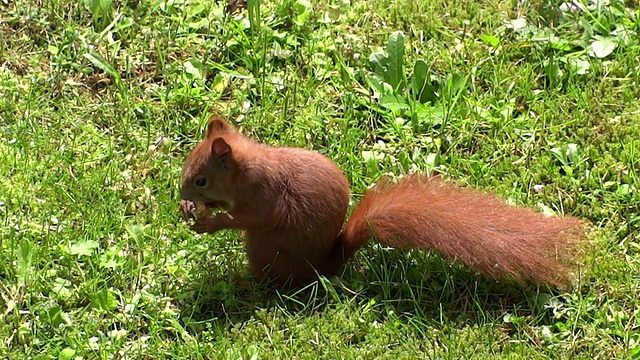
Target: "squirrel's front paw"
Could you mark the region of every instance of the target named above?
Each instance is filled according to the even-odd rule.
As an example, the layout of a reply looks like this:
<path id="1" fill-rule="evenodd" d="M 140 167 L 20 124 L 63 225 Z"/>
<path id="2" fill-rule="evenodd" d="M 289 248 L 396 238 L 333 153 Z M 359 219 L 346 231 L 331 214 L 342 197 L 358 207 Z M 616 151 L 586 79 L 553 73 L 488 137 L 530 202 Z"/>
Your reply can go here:
<path id="1" fill-rule="evenodd" d="M 181 213 L 185 220 L 194 219 L 196 218 L 195 213 L 196 206 L 195 203 L 189 200 L 181 200 L 179 207 L 179 209 Z"/>
<path id="2" fill-rule="evenodd" d="M 191 226 L 191 230 L 197 233 L 213 233 L 220 230 L 215 218 L 200 218 Z"/>
<path id="3" fill-rule="evenodd" d="M 195 219 L 194 220 L 210 218 L 212 210 L 203 202 L 198 201 L 194 202 L 189 200 L 182 200 L 179 207 L 182 214 L 185 220 Z"/>

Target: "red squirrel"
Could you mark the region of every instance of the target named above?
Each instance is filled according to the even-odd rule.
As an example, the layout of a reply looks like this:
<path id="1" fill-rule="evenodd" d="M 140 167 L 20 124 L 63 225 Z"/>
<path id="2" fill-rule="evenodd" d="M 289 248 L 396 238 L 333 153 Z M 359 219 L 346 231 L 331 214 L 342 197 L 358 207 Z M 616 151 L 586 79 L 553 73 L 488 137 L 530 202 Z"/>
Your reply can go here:
<path id="1" fill-rule="evenodd" d="M 205 203 L 209 211 L 222 208 L 225 212 L 198 218 L 191 228 L 198 233 L 214 233 L 223 229 L 243 229 L 248 258 L 252 271 L 258 279 L 274 281 L 278 286 L 286 283 L 303 284 L 317 278 L 317 274 L 328 276 L 335 274 L 369 239 L 374 238 L 385 245 L 401 249 L 423 249 L 434 250 L 446 259 L 460 262 L 474 270 L 497 279 L 512 279 L 517 282 L 565 286 L 570 279 L 568 264 L 575 258 L 577 242 L 584 236 L 582 220 L 572 217 L 550 217 L 530 209 L 512 206 L 497 197 L 446 182 L 437 177 L 422 175 L 408 175 L 397 181 L 382 181 L 366 193 L 343 227 L 350 199 L 349 183 L 342 171 L 327 157 L 308 149 L 270 146 L 250 139 L 222 119 L 214 116 L 209 121 L 204 138 L 189 155 L 183 167 L 180 209 L 188 219 L 196 203 Z"/>

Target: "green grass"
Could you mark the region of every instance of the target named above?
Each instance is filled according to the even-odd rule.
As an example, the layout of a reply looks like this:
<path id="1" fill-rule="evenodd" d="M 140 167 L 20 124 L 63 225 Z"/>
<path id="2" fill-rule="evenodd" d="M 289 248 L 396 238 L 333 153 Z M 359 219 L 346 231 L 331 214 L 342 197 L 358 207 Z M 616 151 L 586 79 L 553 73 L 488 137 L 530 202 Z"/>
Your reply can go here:
<path id="1" fill-rule="evenodd" d="M 640 358 L 640 11 L 634 1 L 618 1 L 572 14 L 556 1 L 325 1 L 249 2 L 249 9 L 225 16 L 225 4 L 208 1 L 30 1 L 0 3 L 0 284 L 0 357 L 7 358 L 276 358 L 582 358 Z M 327 155 L 343 169 L 351 181 L 355 200 L 382 175 L 416 171 L 441 173 L 458 183 L 497 193 L 515 203 L 582 217 L 591 223 L 590 242 L 575 287 L 568 292 L 498 283 L 427 253 L 395 251 L 371 244 L 336 278 L 321 280 L 298 292 L 270 291 L 253 284 L 239 235 L 232 231 L 206 236 L 192 234 L 177 212 L 182 161 L 200 137 L 210 112 L 227 116 L 249 135 L 268 143 L 312 148 Z M 374 86 L 394 70 L 372 67 L 370 55 L 386 51 L 389 39 L 396 30 L 404 33 L 404 57 L 393 65 L 400 84 L 396 91 Z M 422 59 L 439 87 L 433 102 L 420 103 L 410 90 L 417 59 Z"/>

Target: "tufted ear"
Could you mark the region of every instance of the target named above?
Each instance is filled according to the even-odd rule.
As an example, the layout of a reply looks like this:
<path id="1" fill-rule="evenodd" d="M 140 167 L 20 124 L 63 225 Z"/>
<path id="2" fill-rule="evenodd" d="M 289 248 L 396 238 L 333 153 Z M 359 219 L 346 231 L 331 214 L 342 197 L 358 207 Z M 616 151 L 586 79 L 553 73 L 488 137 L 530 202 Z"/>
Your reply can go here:
<path id="1" fill-rule="evenodd" d="M 229 124 L 221 117 L 213 115 L 209 120 L 207 128 L 206 137 L 208 138 L 212 136 L 219 136 L 222 134 L 227 133 L 230 128 Z"/>
<path id="2" fill-rule="evenodd" d="M 231 152 L 231 148 L 229 144 L 222 138 L 217 138 L 215 139 L 214 139 L 211 145 L 211 153 L 214 158 L 220 158 L 227 154 Z"/>

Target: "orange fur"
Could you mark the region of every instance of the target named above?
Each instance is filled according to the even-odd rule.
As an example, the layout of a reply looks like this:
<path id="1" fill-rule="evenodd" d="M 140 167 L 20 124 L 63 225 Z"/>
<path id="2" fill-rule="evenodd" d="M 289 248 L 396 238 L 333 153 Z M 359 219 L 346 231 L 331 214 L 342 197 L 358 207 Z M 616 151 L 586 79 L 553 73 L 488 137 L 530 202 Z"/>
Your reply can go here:
<path id="1" fill-rule="evenodd" d="M 323 155 L 304 149 L 266 146 L 249 139 L 220 119 L 215 117 L 210 120 L 206 136 L 190 155 L 183 167 L 182 202 L 200 201 L 228 210 L 211 218 L 198 220 L 192 228 L 198 232 L 213 232 L 223 229 L 244 229 L 247 252 L 253 273 L 260 279 L 275 280 L 276 285 L 286 282 L 305 283 L 319 274 L 334 275 L 345 262 L 373 237 L 386 245 L 403 249 L 427 249 L 436 251 L 447 259 L 458 261 L 479 272 L 498 279 L 510 278 L 520 282 L 530 281 L 539 284 L 565 285 L 569 279 L 569 266 L 574 257 L 577 243 L 584 235 L 581 221 L 571 217 L 548 217 L 529 209 L 510 206 L 499 198 L 444 182 L 438 178 L 419 175 L 407 176 L 397 182 L 382 182 L 367 192 L 342 230 L 349 200 L 349 183 L 337 166 Z"/>
<path id="2" fill-rule="evenodd" d="M 437 177 L 410 175 L 395 183 L 383 182 L 367 193 L 353 212 L 341 237 L 344 247 L 351 252 L 365 244 L 372 236 L 385 245 L 405 249 L 428 249 L 436 251 L 449 260 L 459 261 L 474 270 L 495 278 L 512 278 L 521 283 L 527 280 L 540 284 L 565 285 L 569 279 L 568 265 L 574 258 L 577 243 L 583 235 L 582 222 L 574 217 L 549 217 L 530 209 L 510 206 L 499 198 L 444 182 Z"/>

